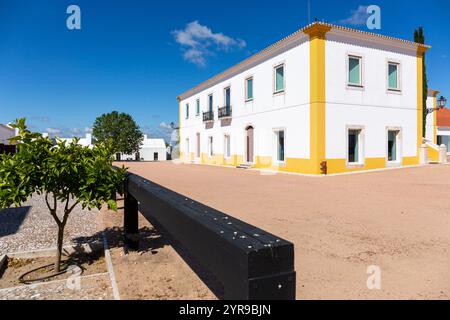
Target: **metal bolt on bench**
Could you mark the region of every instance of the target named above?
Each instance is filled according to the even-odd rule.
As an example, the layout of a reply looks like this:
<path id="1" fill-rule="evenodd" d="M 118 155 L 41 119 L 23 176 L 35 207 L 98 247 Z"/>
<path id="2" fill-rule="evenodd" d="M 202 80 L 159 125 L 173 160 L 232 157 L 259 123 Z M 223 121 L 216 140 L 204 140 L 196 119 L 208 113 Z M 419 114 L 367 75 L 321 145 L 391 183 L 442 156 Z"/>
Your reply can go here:
<path id="1" fill-rule="evenodd" d="M 257 299 L 295 299 L 296 279 L 296 274 L 294 270 L 294 245 L 290 242 L 193 200 L 134 174 L 129 174 L 125 190 L 125 207 L 124 226 L 127 246 L 138 248 L 138 241 L 136 237 L 138 233 L 138 206 L 144 215 L 148 215 L 150 219 L 154 220 L 189 251 L 195 258 L 224 285 L 224 298 L 240 300 Z"/>

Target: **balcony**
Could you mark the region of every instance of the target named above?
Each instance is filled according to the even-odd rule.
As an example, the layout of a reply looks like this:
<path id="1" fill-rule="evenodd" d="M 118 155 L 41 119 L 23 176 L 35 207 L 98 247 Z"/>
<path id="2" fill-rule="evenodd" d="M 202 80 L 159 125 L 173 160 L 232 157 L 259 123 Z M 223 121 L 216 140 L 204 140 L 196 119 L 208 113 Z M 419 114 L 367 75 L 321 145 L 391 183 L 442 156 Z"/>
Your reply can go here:
<path id="1" fill-rule="evenodd" d="M 232 110 L 231 106 L 225 106 L 223 107 L 218 109 L 218 118 L 221 119 L 230 118 L 232 115 Z"/>
<path id="2" fill-rule="evenodd" d="M 214 120 L 214 115 L 213 111 L 206 111 L 208 112 L 203 112 L 203 122 L 215 121 Z"/>

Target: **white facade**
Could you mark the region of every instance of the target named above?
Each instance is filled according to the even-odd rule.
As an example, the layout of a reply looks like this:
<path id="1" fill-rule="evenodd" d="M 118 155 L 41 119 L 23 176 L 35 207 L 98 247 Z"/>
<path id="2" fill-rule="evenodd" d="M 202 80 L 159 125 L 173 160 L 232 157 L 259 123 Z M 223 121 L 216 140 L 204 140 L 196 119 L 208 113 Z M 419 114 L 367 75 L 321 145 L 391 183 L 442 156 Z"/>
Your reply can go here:
<path id="1" fill-rule="evenodd" d="M 87 132 L 84 138 L 79 138 L 78 144 L 84 147 L 92 147 L 93 143 L 92 142 L 92 134 L 88 133 Z M 68 143 L 70 143 L 75 139 L 73 138 L 59 138 L 60 140 L 65 141 Z"/>
<path id="2" fill-rule="evenodd" d="M 17 130 L 7 125 L 4 125 L 0 124 L 0 144 L 10 145 L 9 140 L 9 139 L 17 135 Z"/>
<path id="3" fill-rule="evenodd" d="M 319 173 L 319 165 L 326 160 L 329 173 L 418 163 L 419 120 L 418 105 L 418 44 L 321 23 L 315 23 L 287 37 L 259 53 L 181 95 L 178 99 L 180 111 L 180 149 L 183 160 L 190 162 L 225 165 L 236 165 L 247 163 L 258 168 L 308 173 Z M 357 57 L 359 62 L 359 85 L 350 85 L 349 57 Z M 218 119 L 219 108 L 226 106 L 225 88 L 231 89 L 231 117 Z M 358 162 L 349 159 L 349 141 L 352 130 L 357 132 Z M 284 68 L 283 73 L 284 91 L 274 93 L 277 80 L 276 68 L 281 64 Z M 214 121 L 204 121 L 202 114 L 208 110 L 209 95 L 213 96 Z M 250 76 L 253 81 L 253 98 L 250 102 L 246 100 L 247 81 Z M 316 29 L 324 34 L 324 39 L 316 40 Z M 253 127 L 253 140 L 247 129 Z M 197 101 L 200 101 L 200 109 L 197 113 Z M 249 160 L 248 153 L 254 155 Z"/>
<path id="4" fill-rule="evenodd" d="M 144 136 L 143 143 L 139 151 L 138 158 L 141 161 L 167 161 L 167 151 L 165 143 L 163 139 L 149 139 L 146 134 Z M 120 157 L 121 160 L 136 160 L 136 154 L 131 155 L 121 154 Z"/>

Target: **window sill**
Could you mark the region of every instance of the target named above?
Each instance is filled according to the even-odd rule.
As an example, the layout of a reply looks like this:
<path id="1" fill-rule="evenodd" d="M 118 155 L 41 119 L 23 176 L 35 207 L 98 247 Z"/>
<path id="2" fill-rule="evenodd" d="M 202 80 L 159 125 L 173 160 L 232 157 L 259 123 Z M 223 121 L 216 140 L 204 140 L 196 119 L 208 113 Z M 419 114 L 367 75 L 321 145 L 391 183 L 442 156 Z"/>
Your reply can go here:
<path id="1" fill-rule="evenodd" d="M 364 85 L 349 84 L 348 82 L 346 89 L 347 87 L 347 90 L 356 90 L 361 91 L 365 89 Z"/>
<path id="2" fill-rule="evenodd" d="M 247 99 L 246 98 L 245 103 L 248 103 L 253 102 L 253 98 L 251 99 Z"/>
<path id="3" fill-rule="evenodd" d="M 285 90 L 281 90 L 281 91 L 274 92 L 273 95 L 274 96 L 278 96 L 285 95 Z"/>
<path id="4" fill-rule="evenodd" d="M 387 91 L 388 94 L 402 94 L 402 90 L 398 89 L 392 89 L 388 88 Z"/>

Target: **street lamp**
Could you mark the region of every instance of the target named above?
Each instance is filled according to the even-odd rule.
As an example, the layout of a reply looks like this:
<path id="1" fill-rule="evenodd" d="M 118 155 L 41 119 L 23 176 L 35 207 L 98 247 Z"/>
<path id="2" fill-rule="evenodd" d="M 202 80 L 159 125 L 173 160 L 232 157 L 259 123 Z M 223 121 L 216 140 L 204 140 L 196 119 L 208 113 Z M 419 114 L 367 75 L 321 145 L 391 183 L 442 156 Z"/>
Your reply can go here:
<path id="1" fill-rule="evenodd" d="M 437 105 L 438 109 L 441 109 L 445 107 L 446 106 L 446 102 L 447 100 L 445 97 L 441 96 L 437 101 Z"/>
<path id="2" fill-rule="evenodd" d="M 435 111 L 437 111 L 445 107 L 447 99 L 445 97 L 441 96 L 438 100 L 437 98 L 437 108 L 427 108 L 426 111 L 427 115 Z"/>

